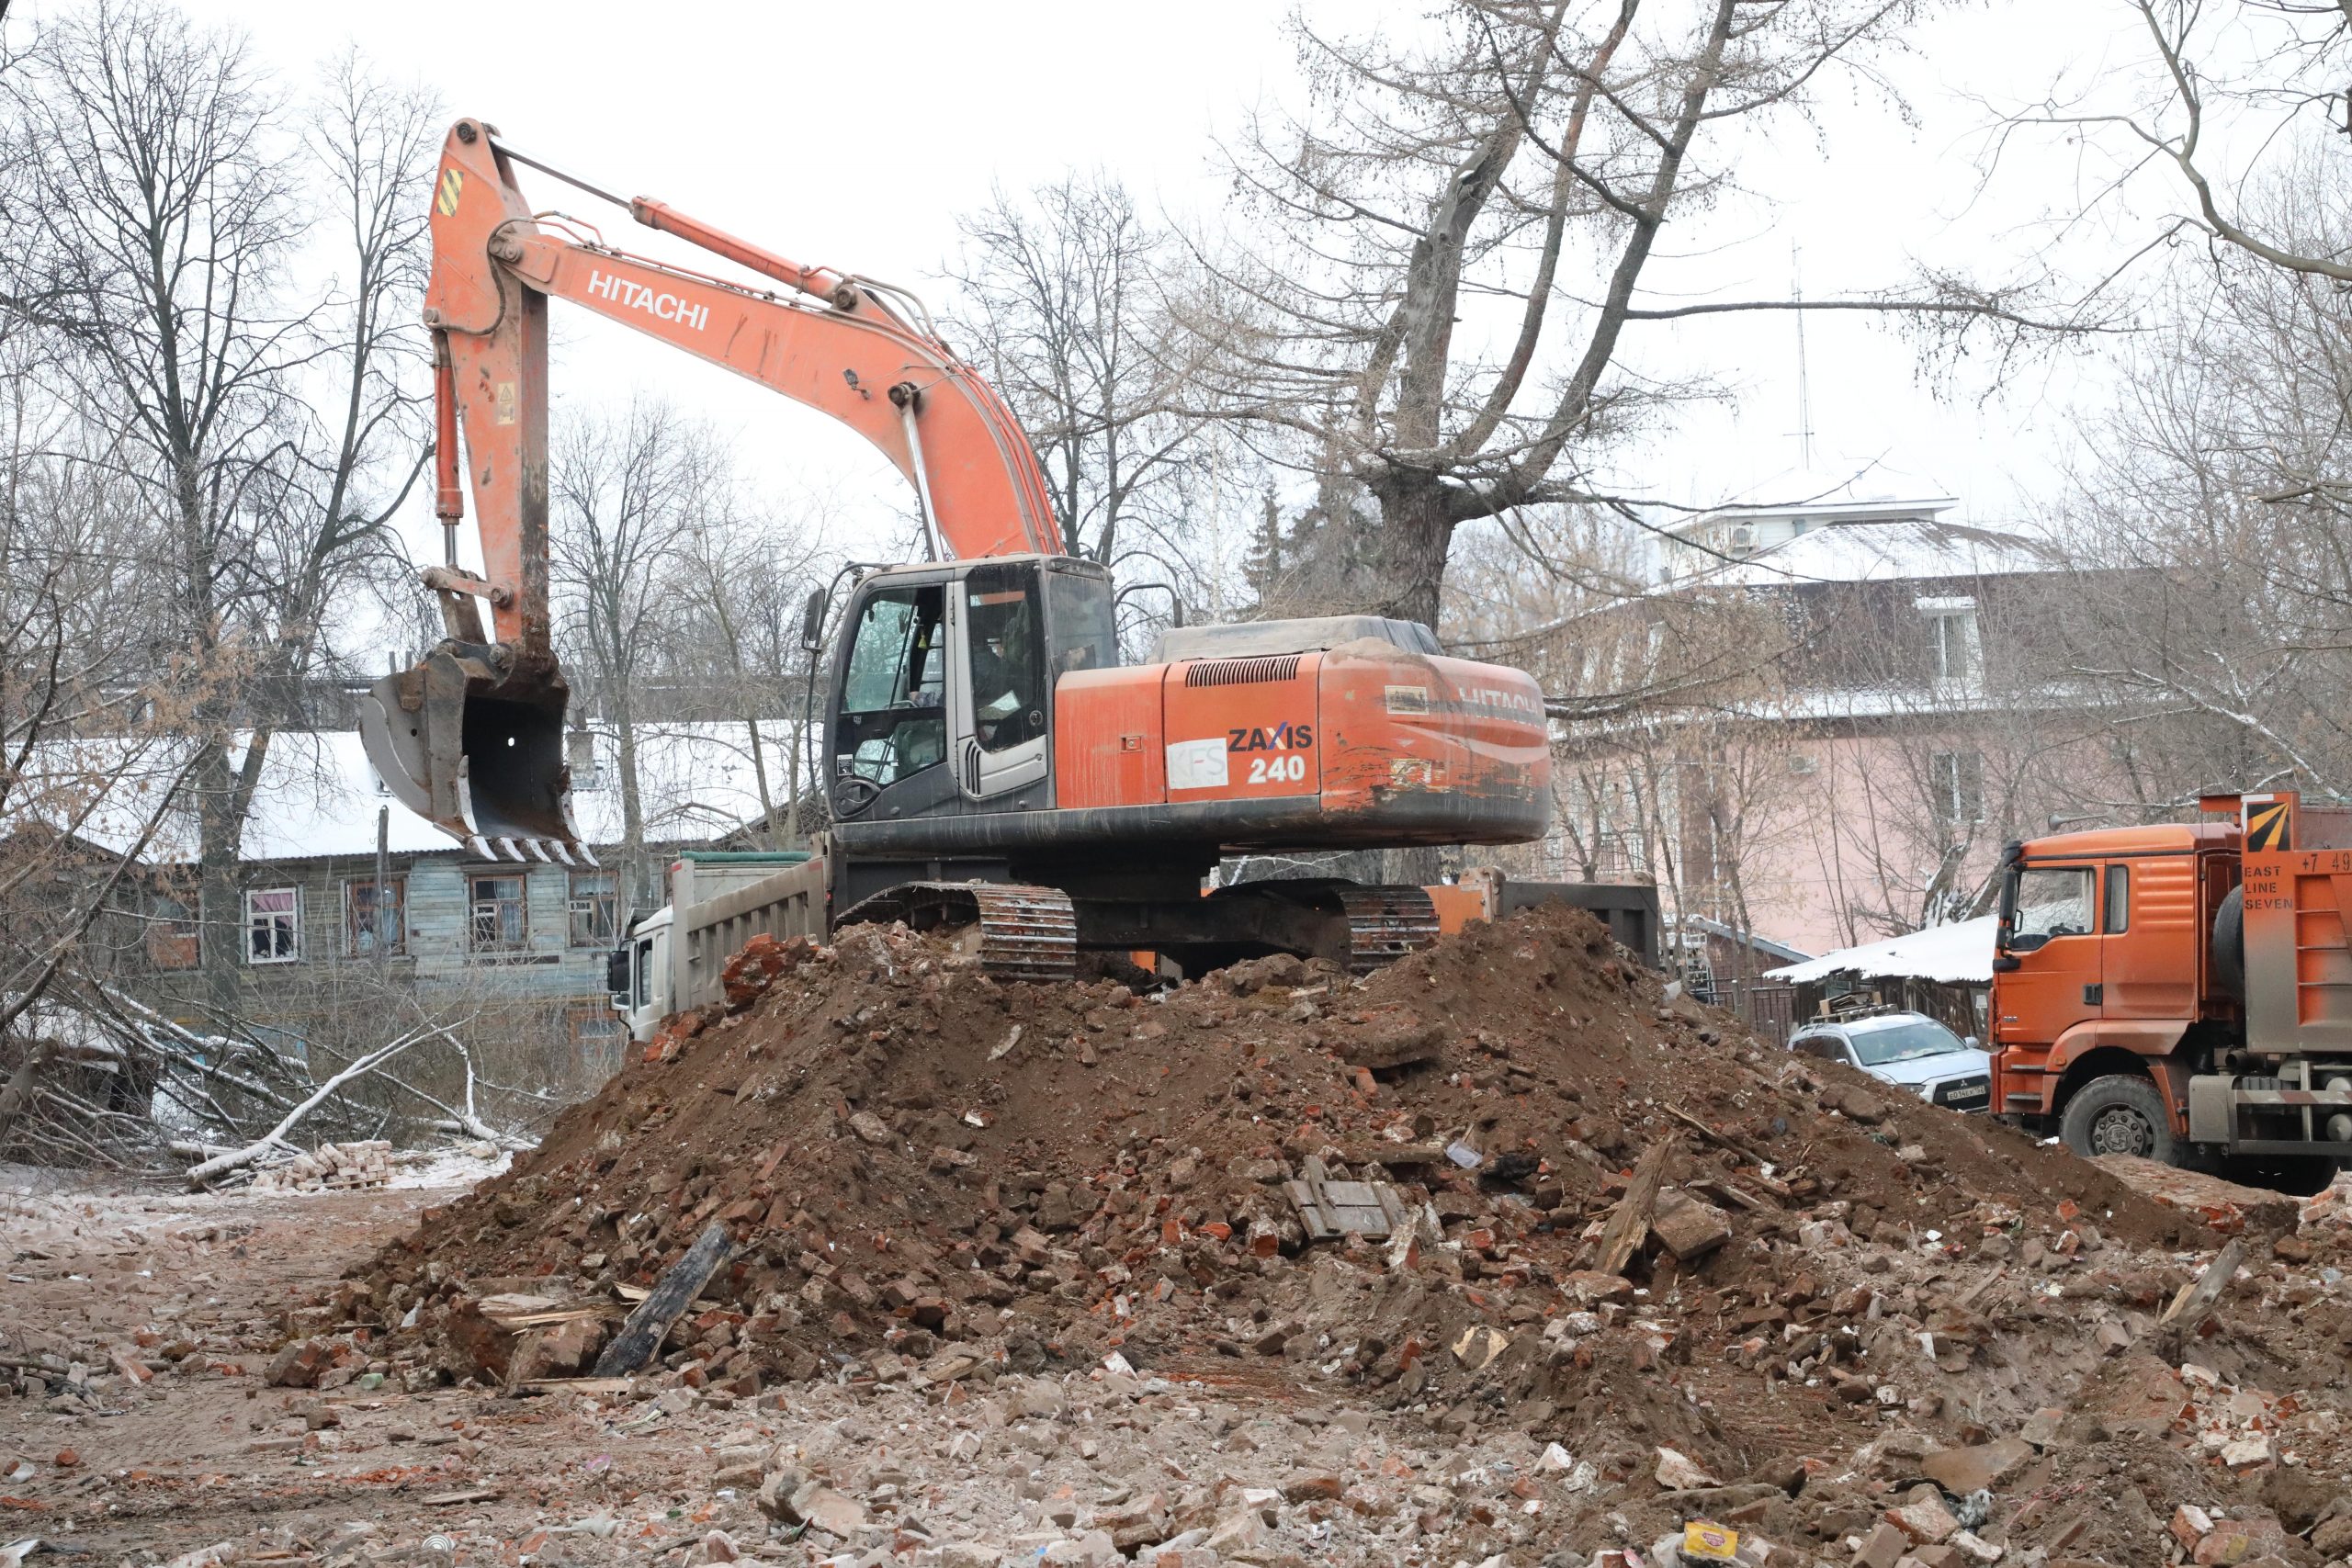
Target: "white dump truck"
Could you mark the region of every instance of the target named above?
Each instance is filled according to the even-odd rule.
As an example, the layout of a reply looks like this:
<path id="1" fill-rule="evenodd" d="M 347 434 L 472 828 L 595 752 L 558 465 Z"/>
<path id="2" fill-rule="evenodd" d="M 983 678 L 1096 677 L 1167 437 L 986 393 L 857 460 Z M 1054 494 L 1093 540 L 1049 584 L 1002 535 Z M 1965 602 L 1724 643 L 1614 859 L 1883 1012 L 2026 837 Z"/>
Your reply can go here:
<path id="1" fill-rule="evenodd" d="M 720 974 L 728 958 L 753 936 L 824 932 L 825 880 L 823 863 L 806 852 L 682 852 L 669 869 L 670 903 L 632 923 L 608 961 L 608 984 L 614 1008 L 628 1022 L 634 1041 L 649 1041 L 662 1020 L 676 1010 L 721 999 Z"/>

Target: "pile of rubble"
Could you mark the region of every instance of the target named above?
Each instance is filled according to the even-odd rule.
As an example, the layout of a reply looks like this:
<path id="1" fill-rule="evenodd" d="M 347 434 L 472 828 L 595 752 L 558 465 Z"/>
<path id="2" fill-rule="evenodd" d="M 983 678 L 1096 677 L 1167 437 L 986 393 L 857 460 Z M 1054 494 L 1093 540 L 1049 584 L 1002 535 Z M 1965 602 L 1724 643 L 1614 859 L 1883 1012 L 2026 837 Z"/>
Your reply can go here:
<path id="1" fill-rule="evenodd" d="M 833 948 L 758 946 L 731 967 L 730 1003 L 673 1021 L 647 1054 L 501 1178 L 440 1212 L 350 1280 L 322 1314 L 357 1329 L 394 1374 L 542 1390 L 648 1368 L 630 1395 L 718 1408 L 827 1382 L 918 1404 L 1011 1400 L 1012 1422 L 1081 1388 L 1145 1427 L 1215 1391 L 1379 1410 L 1431 1446 L 1519 1445 L 1465 1490 L 1407 1459 L 1391 1516 L 1371 1506 L 1384 1458 L 1304 1490 L 1150 1483 L 1140 1517 L 1091 1506 L 1032 1525 L 1072 1531 L 1088 1516 L 1116 1551 L 1175 1552 L 1169 1568 L 1317 1552 L 1331 1529 L 1409 1517 L 1412 1537 L 1632 1552 L 1622 1561 L 2153 1562 L 2226 1535 L 2317 1530 L 2327 1507 L 2282 1482 L 2342 1472 L 2335 1405 L 2312 1391 L 2337 1379 L 2335 1232 L 2214 1274 L 2207 1225 L 2059 1151 L 1759 1043 L 1668 991 L 1581 914 L 1552 908 L 1472 931 L 1364 980 L 1288 959 L 1258 960 L 1162 993 L 1106 980 L 1059 987 L 997 984 L 941 945 L 898 930 L 854 929 Z M 775 1453 L 731 1467 L 786 1528 L 854 1545 L 842 1474 Z M 1656 1545 L 1700 1524 L 1743 1543 Z M 2259 1308 L 2259 1332 L 2222 1325 Z"/>

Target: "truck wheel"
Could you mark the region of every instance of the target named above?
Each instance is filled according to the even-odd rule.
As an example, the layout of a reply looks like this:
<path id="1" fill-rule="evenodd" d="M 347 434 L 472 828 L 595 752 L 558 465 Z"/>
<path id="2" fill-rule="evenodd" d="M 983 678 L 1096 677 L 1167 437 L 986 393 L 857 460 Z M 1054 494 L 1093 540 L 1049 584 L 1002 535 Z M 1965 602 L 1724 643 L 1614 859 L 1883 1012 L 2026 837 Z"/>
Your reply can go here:
<path id="1" fill-rule="evenodd" d="M 2112 1075 L 2094 1079 L 2078 1089 L 2070 1100 L 2061 1120 L 2061 1136 L 2067 1146 L 2081 1157 L 2115 1154 L 2134 1155 L 2165 1164 L 2179 1163 L 2168 1110 L 2154 1085 L 2145 1077 L 2131 1075 Z"/>

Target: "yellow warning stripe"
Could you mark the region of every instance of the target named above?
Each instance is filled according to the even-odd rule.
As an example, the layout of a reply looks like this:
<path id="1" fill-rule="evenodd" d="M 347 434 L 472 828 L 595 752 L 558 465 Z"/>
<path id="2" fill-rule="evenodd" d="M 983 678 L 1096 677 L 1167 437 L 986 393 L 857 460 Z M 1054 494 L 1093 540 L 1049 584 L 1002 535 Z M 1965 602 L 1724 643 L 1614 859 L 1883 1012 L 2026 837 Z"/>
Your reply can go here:
<path id="1" fill-rule="evenodd" d="M 452 167 L 445 171 L 439 185 L 436 209 L 443 217 L 453 216 L 457 210 L 464 185 L 463 170 Z"/>

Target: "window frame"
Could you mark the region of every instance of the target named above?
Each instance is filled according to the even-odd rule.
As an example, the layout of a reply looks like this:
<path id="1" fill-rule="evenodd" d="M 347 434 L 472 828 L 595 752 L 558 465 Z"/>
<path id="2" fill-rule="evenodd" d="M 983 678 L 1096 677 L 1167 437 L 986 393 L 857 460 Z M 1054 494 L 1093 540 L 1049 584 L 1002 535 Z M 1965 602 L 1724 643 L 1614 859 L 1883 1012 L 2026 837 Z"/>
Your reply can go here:
<path id="1" fill-rule="evenodd" d="M 150 908 L 145 914 L 144 950 L 149 967 L 158 972 L 172 973 L 196 969 L 201 966 L 201 921 L 194 906 L 173 892 L 157 890 L 150 893 Z"/>
<path id="2" fill-rule="evenodd" d="M 345 955 L 355 959 L 373 959 L 377 954 L 361 947 L 358 910 L 353 899 L 357 890 L 363 887 L 373 889 L 379 886 L 379 879 L 371 874 L 365 876 L 353 876 L 343 879 L 343 894 Z M 393 893 L 394 937 L 383 956 L 397 957 L 407 955 L 409 929 L 406 914 L 406 872 L 387 874 L 380 882 Z"/>
<path id="3" fill-rule="evenodd" d="M 1983 751 L 1952 750 L 1930 753 L 1931 787 L 1938 819 L 1957 826 L 1982 825 L 1986 819 L 1984 809 L 1984 762 Z M 1972 759 L 1974 775 L 1972 791 L 1966 774 Z"/>
<path id="4" fill-rule="evenodd" d="M 964 729 L 986 754 L 1000 755 L 1045 737 L 1053 677 L 1046 668 L 1043 574 L 1034 561 L 989 562 L 973 567 L 956 589 L 962 596 L 962 639 L 969 679 L 966 682 Z M 1012 710 L 991 716 L 983 713 L 983 705 L 997 699 L 983 693 L 979 679 L 983 651 L 993 633 L 1001 649 L 989 655 L 1007 683 L 1001 695 L 1016 699 Z"/>
<path id="5" fill-rule="evenodd" d="M 242 893 L 243 928 L 243 950 L 245 964 L 250 966 L 272 966 L 302 962 L 302 900 L 300 885 L 283 885 L 275 886 L 244 888 Z M 258 932 L 257 917 L 267 917 L 274 931 L 282 920 L 288 938 L 288 952 L 268 956 L 257 955 L 254 941 Z M 290 901 L 287 909 L 256 910 L 255 899 L 285 895 Z"/>
<path id="6" fill-rule="evenodd" d="M 2052 942 L 2096 934 L 2097 928 L 2098 890 L 2097 864 L 2062 863 L 2019 867 L 2005 951 L 2021 953 L 2039 951 Z M 2061 933 L 2023 930 L 2019 923 L 2026 907 L 2024 894 L 2027 878 L 2069 875 L 2083 878 L 2082 931 Z M 2031 945 L 2019 945 L 2030 941 Z"/>
<path id="7" fill-rule="evenodd" d="M 1973 595 L 1915 599 L 1915 607 L 1930 624 L 1932 681 L 1945 684 L 1968 684 L 1981 681 L 1984 668 L 1983 645 L 1978 604 Z M 1954 670 L 1955 652 L 1962 668 Z"/>
<path id="8" fill-rule="evenodd" d="M 469 870 L 465 873 L 467 901 L 466 928 L 469 955 L 494 957 L 527 953 L 530 949 L 529 878 L 526 871 L 506 869 Z M 484 902 L 478 894 L 479 884 L 487 881 L 510 881 L 517 886 L 518 934 L 513 942 L 496 941 L 486 942 L 481 939 L 481 920 Z"/>
<path id="9" fill-rule="evenodd" d="M 947 665 L 953 652 L 948 631 L 948 596 L 953 584 L 944 581 L 884 586 L 859 602 L 841 665 L 841 697 L 832 726 L 831 750 L 833 779 L 855 776 L 883 789 L 946 761 L 948 696 Z M 858 691 L 866 631 L 877 605 L 902 603 L 909 609 L 888 672 L 889 700 L 880 708 L 855 705 L 876 695 L 872 690 Z M 879 676 L 883 671 L 868 665 L 865 676 Z"/>
<path id="10" fill-rule="evenodd" d="M 568 874 L 566 891 L 566 939 L 568 951 L 610 951 L 619 941 L 619 887 L 616 873 L 609 870 L 573 868 Z M 586 942 L 580 941 L 578 923 L 583 912 L 581 885 L 584 879 L 603 883 L 602 894 L 593 892 L 586 896 L 591 900 L 601 900 L 605 906 L 605 924 L 602 936 Z"/>

